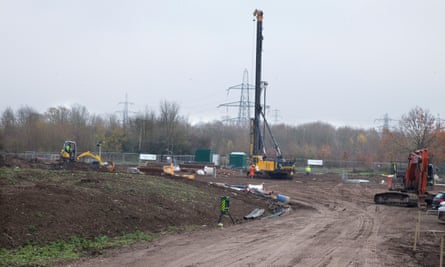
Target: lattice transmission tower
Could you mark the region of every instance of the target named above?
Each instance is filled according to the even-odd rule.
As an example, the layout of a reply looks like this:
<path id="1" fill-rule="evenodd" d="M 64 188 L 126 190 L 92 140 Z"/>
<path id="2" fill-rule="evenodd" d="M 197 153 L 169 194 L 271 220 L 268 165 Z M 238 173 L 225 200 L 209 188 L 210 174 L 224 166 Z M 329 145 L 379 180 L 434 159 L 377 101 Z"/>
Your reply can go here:
<path id="1" fill-rule="evenodd" d="M 390 118 L 388 114 L 386 113 L 385 113 L 383 118 L 375 119 L 375 122 L 379 121 L 383 121 L 383 125 L 377 127 L 381 129 L 381 131 L 386 131 L 390 130 L 391 127 L 390 124 L 391 121 L 399 121 L 391 118 Z"/>
<path id="2" fill-rule="evenodd" d="M 245 69 L 243 73 L 243 78 L 242 83 L 234 86 L 229 87 L 227 90 L 227 94 L 229 94 L 231 90 L 240 90 L 240 97 L 239 101 L 220 104 L 218 108 L 222 107 L 231 108 L 238 108 L 238 113 L 237 117 L 227 117 L 223 119 L 224 122 L 235 125 L 243 127 L 248 126 L 250 122 L 251 114 L 251 110 L 254 106 L 254 103 L 250 101 L 250 91 L 255 89 L 254 85 L 248 83 L 249 78 L 247 69 Z"/>
<path id="3" fill-rule="evenodd" d="M 122 113 L 122 125 L 125 129 L 129 122 L 129 105 L 133 105 L 134 103 L 128 101 L 128 96 L 126 92 L 125 96 L 125 100 L 126 101 L 117 103 L 120 105 L 124 105 L 124 109 L 118 112 Z"/>

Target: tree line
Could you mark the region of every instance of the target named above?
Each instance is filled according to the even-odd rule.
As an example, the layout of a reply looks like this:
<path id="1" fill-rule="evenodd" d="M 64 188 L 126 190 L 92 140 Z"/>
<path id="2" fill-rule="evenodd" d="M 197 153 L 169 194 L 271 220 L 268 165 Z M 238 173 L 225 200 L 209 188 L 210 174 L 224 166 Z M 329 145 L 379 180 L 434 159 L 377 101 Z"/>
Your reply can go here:
<path id="1" fill-rule="evenodd" d="M 158 111 L 148 110 L 131 117 L 124 125 L 117 115 L 100 115 L 90 114 L 84 106 L 76 105 L 69 108 L 60 106 L 49 108 L 42 114 L 27 106 L 14 110 L 8 107 L 1 113 L 0 130 L 0 151 L 18 153 L 27 151 L 56 152 L 60 150 L 65 140 L 77 141 L 79 151 L 94 150 L 98 142 L 102 141 L 102 151 L 115 152 L 187 155 L 193 155 L 197 149 L 208 148 L 221 155 L 227 155 L 233 152 L 249 152 L 250 132 L 248 128 L 215 121 L 206 123 L 192 124 L 185 117 L 181 116 L 179 105 L 173 102 L 162 101 Z M 270 125 L 271 131 L 278 142 L 284 157 L 291 159 L 309 159 L 344 160 L 374 162 L 405 161 L 410 151 L 427 147 L 434 162 L 443 162 L 445 158 L 445 133 L 439 119 L 434 117 L 429 111 L 420 107 L 415 107 L 400 118 L 398 127 L 379 129 L 359 129 L 351 127 L 337 127 L 321 121 L 294 126 L 283 124 Z M 266 131 L 264 141 L 268 155 L 274 156 L 272 140 Z"/>

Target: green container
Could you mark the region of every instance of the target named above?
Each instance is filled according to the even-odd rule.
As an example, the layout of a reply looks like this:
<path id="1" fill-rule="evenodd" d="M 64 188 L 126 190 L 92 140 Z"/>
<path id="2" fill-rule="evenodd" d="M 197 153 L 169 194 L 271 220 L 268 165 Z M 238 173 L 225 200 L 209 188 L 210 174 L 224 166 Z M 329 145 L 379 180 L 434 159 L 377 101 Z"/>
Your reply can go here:
<path id="1" fill-rule="evenodd" d="M 231 152 L 229 156 L 229 165 L 233 168 L 245 168 L 247 165 L 247 154 L 244 152 Z"/>
<path id="2" fill-rule="evenodd" d="M 213 151 L 209 149 L 197 149 L 195 152 L 195 160 L 196 162 L 211 163 L 213 159 Z"/>

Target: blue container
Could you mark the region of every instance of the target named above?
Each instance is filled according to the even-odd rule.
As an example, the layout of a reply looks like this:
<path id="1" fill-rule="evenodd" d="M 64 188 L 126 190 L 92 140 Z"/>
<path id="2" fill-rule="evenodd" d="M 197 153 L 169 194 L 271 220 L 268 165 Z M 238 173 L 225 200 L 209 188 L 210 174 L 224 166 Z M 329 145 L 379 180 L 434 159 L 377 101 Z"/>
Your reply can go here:
<path id="1" fill-rule="evenodd" d="M 280 202 L 284 203 L 288 203 L 290 199 L 289 197 L 281 194 L 278 194 L 277 196 L 277 200 Z"/>

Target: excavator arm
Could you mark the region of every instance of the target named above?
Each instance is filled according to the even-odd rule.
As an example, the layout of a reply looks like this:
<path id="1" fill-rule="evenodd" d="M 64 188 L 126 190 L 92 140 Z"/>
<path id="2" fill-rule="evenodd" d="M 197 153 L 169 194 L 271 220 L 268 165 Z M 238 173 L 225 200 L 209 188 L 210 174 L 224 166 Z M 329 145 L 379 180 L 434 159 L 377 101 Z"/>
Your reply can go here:
<path id="1" fill-rule="evenodd" d="M 89 151 L 86 151 L 77 156 L 77 160 L 79 160 L 82 158 L 87 157 L 95 159 L 98 162 L 101 167 L 105 167 L 109 172 L 114 172 L 115 166 L 113 162 L 109 161 L 102 161 L 101 157 Z"/>
<path id="2" fill-rule="evenodd" d="M 420 149 L 410 153 L 408 166 L 405 175 L 405 188 L 407 191 L 411 191 L 417 194 L 418 198 L 419 206 L 423 206 L 421 207 L 424 208 L 425 202 L 425 194 L 427 191 L 428 169 L 429 161 L 428 151 L 425 147 L 424 149 Z"/>

